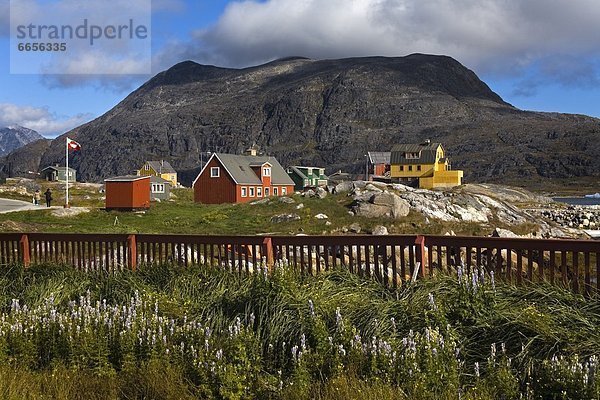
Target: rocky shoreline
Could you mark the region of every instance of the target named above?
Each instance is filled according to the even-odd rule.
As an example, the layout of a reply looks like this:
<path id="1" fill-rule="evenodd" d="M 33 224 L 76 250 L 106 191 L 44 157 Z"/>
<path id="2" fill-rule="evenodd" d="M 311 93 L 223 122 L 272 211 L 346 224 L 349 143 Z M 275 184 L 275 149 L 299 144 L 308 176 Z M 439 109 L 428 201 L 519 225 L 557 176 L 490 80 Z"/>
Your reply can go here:
<path id="1" fill-rule="evenodd" d="M 554 209 L 540 210 L 539 215 L 563 227 L 585 229 L 598 229 L 600 226 L 600 206 L 575 206 L 571 205 L 563 209 Z"/>

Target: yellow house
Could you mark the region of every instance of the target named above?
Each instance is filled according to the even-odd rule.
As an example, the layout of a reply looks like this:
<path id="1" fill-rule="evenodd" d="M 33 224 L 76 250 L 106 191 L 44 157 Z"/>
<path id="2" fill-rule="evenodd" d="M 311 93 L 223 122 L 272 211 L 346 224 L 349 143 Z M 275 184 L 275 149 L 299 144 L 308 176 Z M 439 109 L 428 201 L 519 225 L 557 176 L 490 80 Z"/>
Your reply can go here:
<path id="1" fill-rule="evenodd" d="M 402 183 L 413 184 L 418 183 L 418 188 L 430 189 L 456 186 L 462 184 L 463 171 L 459 170 L 452 170 L 448 159 L 441 143 L 432 143 L 427 140 L 420 144 L 400 144 L 396 145 L 392 148 L 390 161 L 391 166 L 390 171 L 391 178 Z"/>
<path id="2" fill-rule="evenodd" d="M 177 186 L 177 173 L 173 167 L 171 166 L 169 162 L 161 160 L 162 161 L 148 161 L 142 166 L 140 170 L 137 170 L 137 176 L 157 176 L 162 178 L 170 182 L 173 187 Z"/>

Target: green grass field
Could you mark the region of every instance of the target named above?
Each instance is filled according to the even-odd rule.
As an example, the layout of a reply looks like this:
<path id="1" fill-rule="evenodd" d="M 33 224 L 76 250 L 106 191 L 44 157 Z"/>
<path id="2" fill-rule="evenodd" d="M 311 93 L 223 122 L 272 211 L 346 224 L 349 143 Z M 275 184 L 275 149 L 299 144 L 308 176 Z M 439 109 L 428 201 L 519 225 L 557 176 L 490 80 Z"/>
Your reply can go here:
<path id="1" fill-rule="evenodd" d="M 497 227 L 507 228 L 517 233 L 530 233 L 536 231 L 536 224 L 508 225 L 499 220 L 494 220 L 487 224 L 461 222 L 453 223 L 427 219 L 413 210 L 407 217 L 396 221 L 385 218 L 373 219 L 348 215 L 351 198 L 344 195 L 329 195 L 325 199 L 307 198 L 296 195 L 292 196 L 297 203 L 285 204 L 273 198 L 269 204 L 203 205 L 194 203 L 192 189 L 173 189 L 174 198 L 170 201 L 152 204 L 148 211 L 135 213 L 103 210 L 102 194 L 96 190 L 84 187 L 78 187 L 71 190 L 71 204 L 75 207 L 89 207 L 92 211 L 72 217 L 54 217 L 50 210 L 0 214 L 0 231 L 37 232 L 112 233 L 200 234 L 221 235 L 286 234 L 338 234 L 353 223 L 359 223 L 363 233 L 369 233 L 377 225 L 385 225 L 392 234 L 444 234 L 452 230 L 457 234 L 472 235 L 488 235 Z M 282 223 L 271 223 L 271 216 L 288 213 L 298 214 L 302 220 Z M 61 204 L 65 197 L 55 184 L 54 192 L 55 204 Z M 329 220 L 318 220 L 313 217 L 321 212 L 328 216 Z M 305 206 L 301 209 L 295 209 L 300 202 Z"/>
<path id="2" fill-rule="evenodd" d="M 316 277 L 299 276 L 286 267 L 271 275 L 244 276 L 204 267 L 184 269 L 166 265 L 141 268 L 138 272 L 99 273 L 87 274 L 64 266 L 44 265 L 24 269 L 16 264 L 0 269 L 0 399 L 189 399 L 194 398 L 239 399 L 599 399 L 600 391 L 596 360 L 600 351 L 600 304 L 554 286 L 516 287 L 493 281 L 489 274 L 457 277 L 440 276 L 395 290 L 382 288 L 378 283 L 336 270 Z"/>

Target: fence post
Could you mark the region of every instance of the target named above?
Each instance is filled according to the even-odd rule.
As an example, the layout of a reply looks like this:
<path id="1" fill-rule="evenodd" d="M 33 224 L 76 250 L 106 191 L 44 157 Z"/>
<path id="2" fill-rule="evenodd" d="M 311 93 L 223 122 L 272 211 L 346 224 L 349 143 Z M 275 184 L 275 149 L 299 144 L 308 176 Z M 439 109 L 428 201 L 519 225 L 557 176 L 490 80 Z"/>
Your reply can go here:
<path id="1" fill-rule="evenodd" d="M 417 235 L 415 240 L 416 252 L 416 263 L 415 268 L 419 268 L 419 275 L 421 278 L 425 276 L 425 236 L 421 235 Z"/>
<path id="2" fill-rule="evenodd" d="M 137 246 L 136 235 L 132 234 L 127 236 L 127 243 L 129 256 L 130 266 L 133 271 L 135 271 L 137 267 Z"/>
<path id="3" fill-rule="evenodd" d="M 266 256 L 266 264 L 271 272 L 274 264 L 274 254 L 272 242 L 272 238 L 270 237 L 265 237 L 263 241 L 263 254 L 265 258 Z"/>
<path id="4" fill-rule="evenodd" d="M 20 248 L 22 256 L 22 260 L 24 267 L 29 267 L 30 265 L 30 252 L 29 239 L 27 234 L 23 234 L 21 235 L 20 244 Z"/>

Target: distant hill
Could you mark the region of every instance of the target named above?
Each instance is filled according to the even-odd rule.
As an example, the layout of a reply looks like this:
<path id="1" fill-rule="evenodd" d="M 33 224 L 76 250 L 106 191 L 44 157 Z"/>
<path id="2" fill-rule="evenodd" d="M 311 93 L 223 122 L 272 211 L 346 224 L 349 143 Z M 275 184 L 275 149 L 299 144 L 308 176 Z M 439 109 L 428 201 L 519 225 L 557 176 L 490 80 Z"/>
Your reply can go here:
<path id="1" fill-rule="evenodd" d="M 45 138 L 36 131 L 17 125 L 7 127 L 0 128 L 0 156 L 4 156 L 25 145 Z"/>
<path id="2" fill-rule="evenodd" d="M 323 166 L 330 172 L 340 169 L 352 172 L 363 172 L 366 152 L 389 150 L 394 143 L 419 142 L 427 138 L 444 143 L 454 167 L 465 169 L 465 181 L 516 182 L 524 184 L 557 178 L 600 177 L 600 120 L 580 115 L 522 111 L 505 102 L 471 71 L 450 57 L 415 54 L 396 58 L 375 57 L 317 61 L 303 58 L 289 58 L 250 68 L 233 69 L 202 65 L 189 61 L 178 64 L 152 78 L 107 113 L 68 134 L 82 145 L 82 151 L 74 154 L 71 163 L 83 180 L 98 181 L 108 176 L 129 173 L 140 166 L 146 160 L 166 159 L 179 171 L 182 182 L 189 184 L 197 172 L 202 152 L 213 151 L 240 153 L 255 142 L 266 152 L 277 157 L 283 165 L 306 164 Z M 40 167 L 64 162 L 64 135 L 44 149 L 40 146 Z M 20 160 L 12 160 L 14 170 Z"/>

